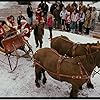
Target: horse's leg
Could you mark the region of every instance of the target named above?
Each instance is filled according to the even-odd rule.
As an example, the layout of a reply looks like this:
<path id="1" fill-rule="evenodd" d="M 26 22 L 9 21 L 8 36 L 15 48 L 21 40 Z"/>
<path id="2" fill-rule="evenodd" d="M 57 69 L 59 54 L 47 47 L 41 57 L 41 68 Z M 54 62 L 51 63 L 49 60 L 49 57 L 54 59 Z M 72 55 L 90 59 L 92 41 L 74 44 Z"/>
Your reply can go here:
<path id="1" fill-rule="evenodd" d="M 82 90 L 82 86 L 80 86 L 79 89 Z"/>
<path id="2" fill-rule="evenodd" d="M 31 51 L 33 54 L 32 47 L 29 43 L 27 39 L 26 41 L 26 45 L 27 44 L 29 50 L 27 51 Z"/>
<path id="3" fill-rule="evenodd" d="M 39 38 L 40 48 L 42 48 L 43 40 L 42 42 L 42 37 L 40 36 Z"/>
<path id="4" fill-rule="evenodd" d="M 43 77 L 43 79 L 42 83 L 45 84 L 47 79 L 45 75 L 45 71 L 46 70 L 42 69 Z"/>
<path id="5" fill-rule="evenodd" d="M 35 65 L 35 78 L 36 76 L 35 81 L 36 85 L 39 89 L 40 85 L 38 81 L 41 79 L 41 68 L 37 65 Z"/>
<path id="6" fill-rule="evenodd" d="M 74 85 L 72 85 L 72 89 L 70 93 L 70 97 L 77 97 L 78 91 L 78 87 Z"/>
<path id="7" fill-rule="evenodd" d="M 26 54 L 27 52 L 27 50 L 25 50 L 25 45 L 19 48 L 19 49 L 25 52 Z"/>
<path id="8" fill-rule="evenodd" d="M 93 83 L 92 85 L 90 78 L 87 83 L 87 87 L 90 88 L 94 89 Z"/>

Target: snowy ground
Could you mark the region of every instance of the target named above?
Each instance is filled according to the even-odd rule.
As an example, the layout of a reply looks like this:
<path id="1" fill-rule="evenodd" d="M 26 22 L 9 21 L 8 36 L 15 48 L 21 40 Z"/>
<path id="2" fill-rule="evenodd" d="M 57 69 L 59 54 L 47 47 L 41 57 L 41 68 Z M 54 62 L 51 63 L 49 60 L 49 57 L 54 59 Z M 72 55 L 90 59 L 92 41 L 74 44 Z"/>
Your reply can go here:
<path id="1" fill-rule="evenodd" d="M 35 73 L 32 61 L 28 61 L 28 60 L 24 58 L 20 58 L 19 61 L 18 67 L 17 68 L 13 73 L 9 73 L 10 69 L 8 65 L 5 64 L 0 61 L 0 93 L 0 97 L 69 97 L 69 94 L 71 90 L 71 84 L 66 82 L 60 82 L 52 78 L 46 73 L 47 79 L 47 83 L 44 85 L 43 86 L 42 83 L 40 88 L 37 88 L 35 85 Z M 94 85 L 94 89 L 87 89 L 86 84 L 83 85 L 83 90 L 79 91 L 79 93 L 78 97 L 100 97 L 100 77 L 97 73 L 92 79 L 91 77 L 92 82 Z M 86 43 L 93 43 L 97 42 L 98 39 L 95 39 L 91 37 L 87 36 L 83 36 L 70 33 L 58 31 L 54 30 L 53 33 L 54 38 L 55 36 L 64 35 L 70 37 L 68 38 L 75 42 Z M 43 47 L 50 47 L 50 40 L 48 39 L 49 37 L 49 33 L 48 29 L 45 29 L 45 31 L 43 39 Z M 35 43 L 33 33 L 32 31 L 30 39 L 30 44 L 32 45 L 34 53 L 38 48 L 36 50 L 35 46 Z M 0 55 L 0 60 L 4 60 L 5 63 L 7 63 L 7 57 L 5 60 L 5 56 L 1 54 Z M 95 69 L 98 70 L 98 68 Z"/>

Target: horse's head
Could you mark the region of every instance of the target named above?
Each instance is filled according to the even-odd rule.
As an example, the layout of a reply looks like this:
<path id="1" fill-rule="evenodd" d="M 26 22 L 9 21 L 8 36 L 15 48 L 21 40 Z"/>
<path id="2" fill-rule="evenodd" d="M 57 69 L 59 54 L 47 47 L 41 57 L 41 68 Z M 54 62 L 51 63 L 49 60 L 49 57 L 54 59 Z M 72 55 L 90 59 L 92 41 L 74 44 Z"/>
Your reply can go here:
<path id="1" fill-rule="evenodd" d="M 100 50 L 97 50 L 97 54 L 95 58 L 96 66 L 98 66 L 99 69 L 100 67 Z"/>
<path id="2" fill-rule="evenodd" d="M 100 69 L 100 46 L 92 46 L 92 49 L 93 47 L 96 51 L 95 59 L 96 67 L 97 65 Z"/>
<path id="3" fill-rule="evenodd" d="M 96 42 L 98 43 L 94 43 L 90 44 L 92 43 L 88 43 L 86 44 L 86 48 L 88 52 L 88 53 L 92 53 L 96 51 L 98 49 L 94 47 L 99 47 L 100 45 L 99 41 Z"/>

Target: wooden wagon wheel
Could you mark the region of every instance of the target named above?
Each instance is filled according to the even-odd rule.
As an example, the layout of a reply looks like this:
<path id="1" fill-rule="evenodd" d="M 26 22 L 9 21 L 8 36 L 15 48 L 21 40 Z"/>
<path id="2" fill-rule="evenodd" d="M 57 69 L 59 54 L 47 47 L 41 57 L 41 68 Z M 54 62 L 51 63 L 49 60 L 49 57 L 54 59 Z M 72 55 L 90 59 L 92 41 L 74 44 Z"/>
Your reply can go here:
<path id="1" fill-rule="evenodd" d="M 32 61 L 32 59 L 31 55 L 33 54 L 33 51 L 31 46 L 28 41 L 23 38 L 23 40 L 25 44 L 26 47 L 27 45 L 28 50 L 26 50 L 26 54 L 22 55 L 22 57 L 25 57 L 25 55 L 28 55 L 31 59 Z M 26 49 L 25 46 L 24 49 Z M 28 57 L 26 57 L 26 58 L 27 58 Z M 31 53 L 31 54 L 30 54 L 30 53 Z"/>
<path id="2" fill-rule="evenodd" d="M 21 57 L 19 54 L 18 56 L 17 49 L 20 49 L 22 47 L 26 48 L 24 47 L 26 44 L 29 50 L 26 52 L 29 52 L 27 53 L 32 52 L 33 55 L 32 47 L 31 49 L 31 47 L 27 40 L 24 39 L 22 34 L 17 34 L 15 35 L 14 35 L 5 39 L 4 38 L 1 42 L 4 48 L 6 55 L 7 55 L 9 64 L 11 71 L 12 72 L 17 68 L 18 60 L 19 57 Z M 15 53 L 16 60 L 15 67 L 12 68 L 11 59 L 11 55 L 13 58 L 12 53 L 12 52 L 16 52 Z M 32 57 L 30 55 L 30 57 L 32 61 Z"/>
<path id="3" fill-rule="evenodd" d="M 18 54 L 16 48 L 14 44 L 14 43 L 13 41 L 12 45 L 16 54 L 16 60 L 17 60 L 14 68 L 12 70 L 11 59 L 10 61 L 10 56 L 6 55 L 8 56 L 8 59 L 11 71 L 9 72 L 13 72 L 17 67 L 19 55 Z"/>
<path id="4" fill-rule="evenodd" d="M 9 37 L 8 38 L 4 39 L 1 41 L 4 48 L 6 54 L 8 58 L 9 65 L 12 73 L 16 68 L 18 63 L 18 58 L 19 58 L 19 56 L 17 52 L 17 49 L 19 49 L 21 46 L 23 46 L 25 43 L 23 42 L 21 34 L 13 35 L 13 36 Z M 16 59 L 15 60 L 17 61 L 15 62 L 14 60 L 12 61 L 11 57 L 16 57 Z M 16 56 L 12 56 L 12 54 L 10 53 L 15 52 Z M 14 63 L 15 64 L 15 67 L 14 68 L 12 68 L 12 64 Z M 14 59 L 14 58 L 13 58 Z M 11 61 L 12 61 L 12 62 Z"/>
<path id="5" fill-rule="evenodd" d="M 10 53 L 6 53 L 4 49 L 0 47 L 0 51 L 4 53 L 5 54 L 0 53 L 4 56 L 6 57 L 2 60 L 0 60 L 1 62 L 9 66 L 10 66 L 11 71 L 10 72 L 10 73 L 14 71 L 17 67 L 18 63 L 18 60 L 19 56 L 15 47 L 13 43 L 12 45 L 16 54 L 16 56 L 12 56 Z M 5 61 L 7 56 L 8 63 L 5 62 L 4 59 Z M 13 68 L 12 66 L 11 62 L 12 63 L 14 64 Z M 16 58 L 15 59 L 15 57 L 16 57 Z M 13 59 L 13 60 L 12 61 L 12 59 Z"/>

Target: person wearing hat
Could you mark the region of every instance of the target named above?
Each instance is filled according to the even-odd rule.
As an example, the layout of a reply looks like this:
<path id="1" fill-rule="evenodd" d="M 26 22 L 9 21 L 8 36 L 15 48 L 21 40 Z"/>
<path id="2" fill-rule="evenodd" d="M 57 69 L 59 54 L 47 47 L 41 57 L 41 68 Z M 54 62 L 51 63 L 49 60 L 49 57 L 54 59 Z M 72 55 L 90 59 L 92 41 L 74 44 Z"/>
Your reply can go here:
<path id="1" fill-rule="evenodd" d="M 5 33 L 4 29 L 2 25 L 2 21 L 0 21 L 0 47 L 3 47 L 1 42 L 4 38 L 5 37 Z"/>
<path id="2" fill-rule="evenodd" d="M 38 22 L 44 21 L 43 14 L 43 12 L 41 8 L 37 8 L 35 12 L 36 18 L 36 20 L 40 21 Z"/>
<path id="3" fill-rule="evenodd" d="M 49 15 L 48 13 L 47 20 L 47 24 L 50 34 L 50 38 L 48 39 L 52 39 L 52 31 L 54 23 L 54 16 L 50 13 Z"/>
<path id="4" fill-rule="evenodd" d="M 19 13 L 19 16 L 17 18 L 17 24 L 20 25 L 22 23 L 20 22 L 23 18 L 25 21 L 26 18 L 22 15 L 22 11 L 21 10 L 17 13 Z"/>
<path id="5" fill-rule="evenodd" d="M 32 8 L 31 3 L 29 3 L 27 9 L 27 14 L 29 18 L 29 24 L 32 25 L 33 19 L 33 12 Z"/>
<path id="6" fill-rule="evenodd" d="M 27 41 L 30 36 L 30 32 L 31 32 L 30 26 L 27 21 L 23 19 L 22 21 L 21 19 L 21 23 L 19 27 L 18 25 L 18 29 L 20 29 L 20 31 L 24 36 L 24 37 Z"/>
<path id="7" fill-rule="evenodd" d="M 43 38 L 44 32 L 44 27 L 42 23 L 40 22 L 38 21 L 40 20 L 35 20 L 34 29 L 34 37 L 35 37 L 36 49 L 40 44 L 40 48 L 42 48 L 43 39 L 42 41 Z"/>
<path id="8" fill-rule="evenodd" d="M 83 30 L 83 26 L 85 18 L 85 14 L 82 9 L 81 9 L 79 13 L 79 34 L 82 34 Z"/>
<path id="9" fill-rule="evenodd" d="M 15 28 L 16 25 L 15 20 L 13 15 L 11 15 L 7 17 L 6 22 L 9 27 L 14 28 Z"/>

